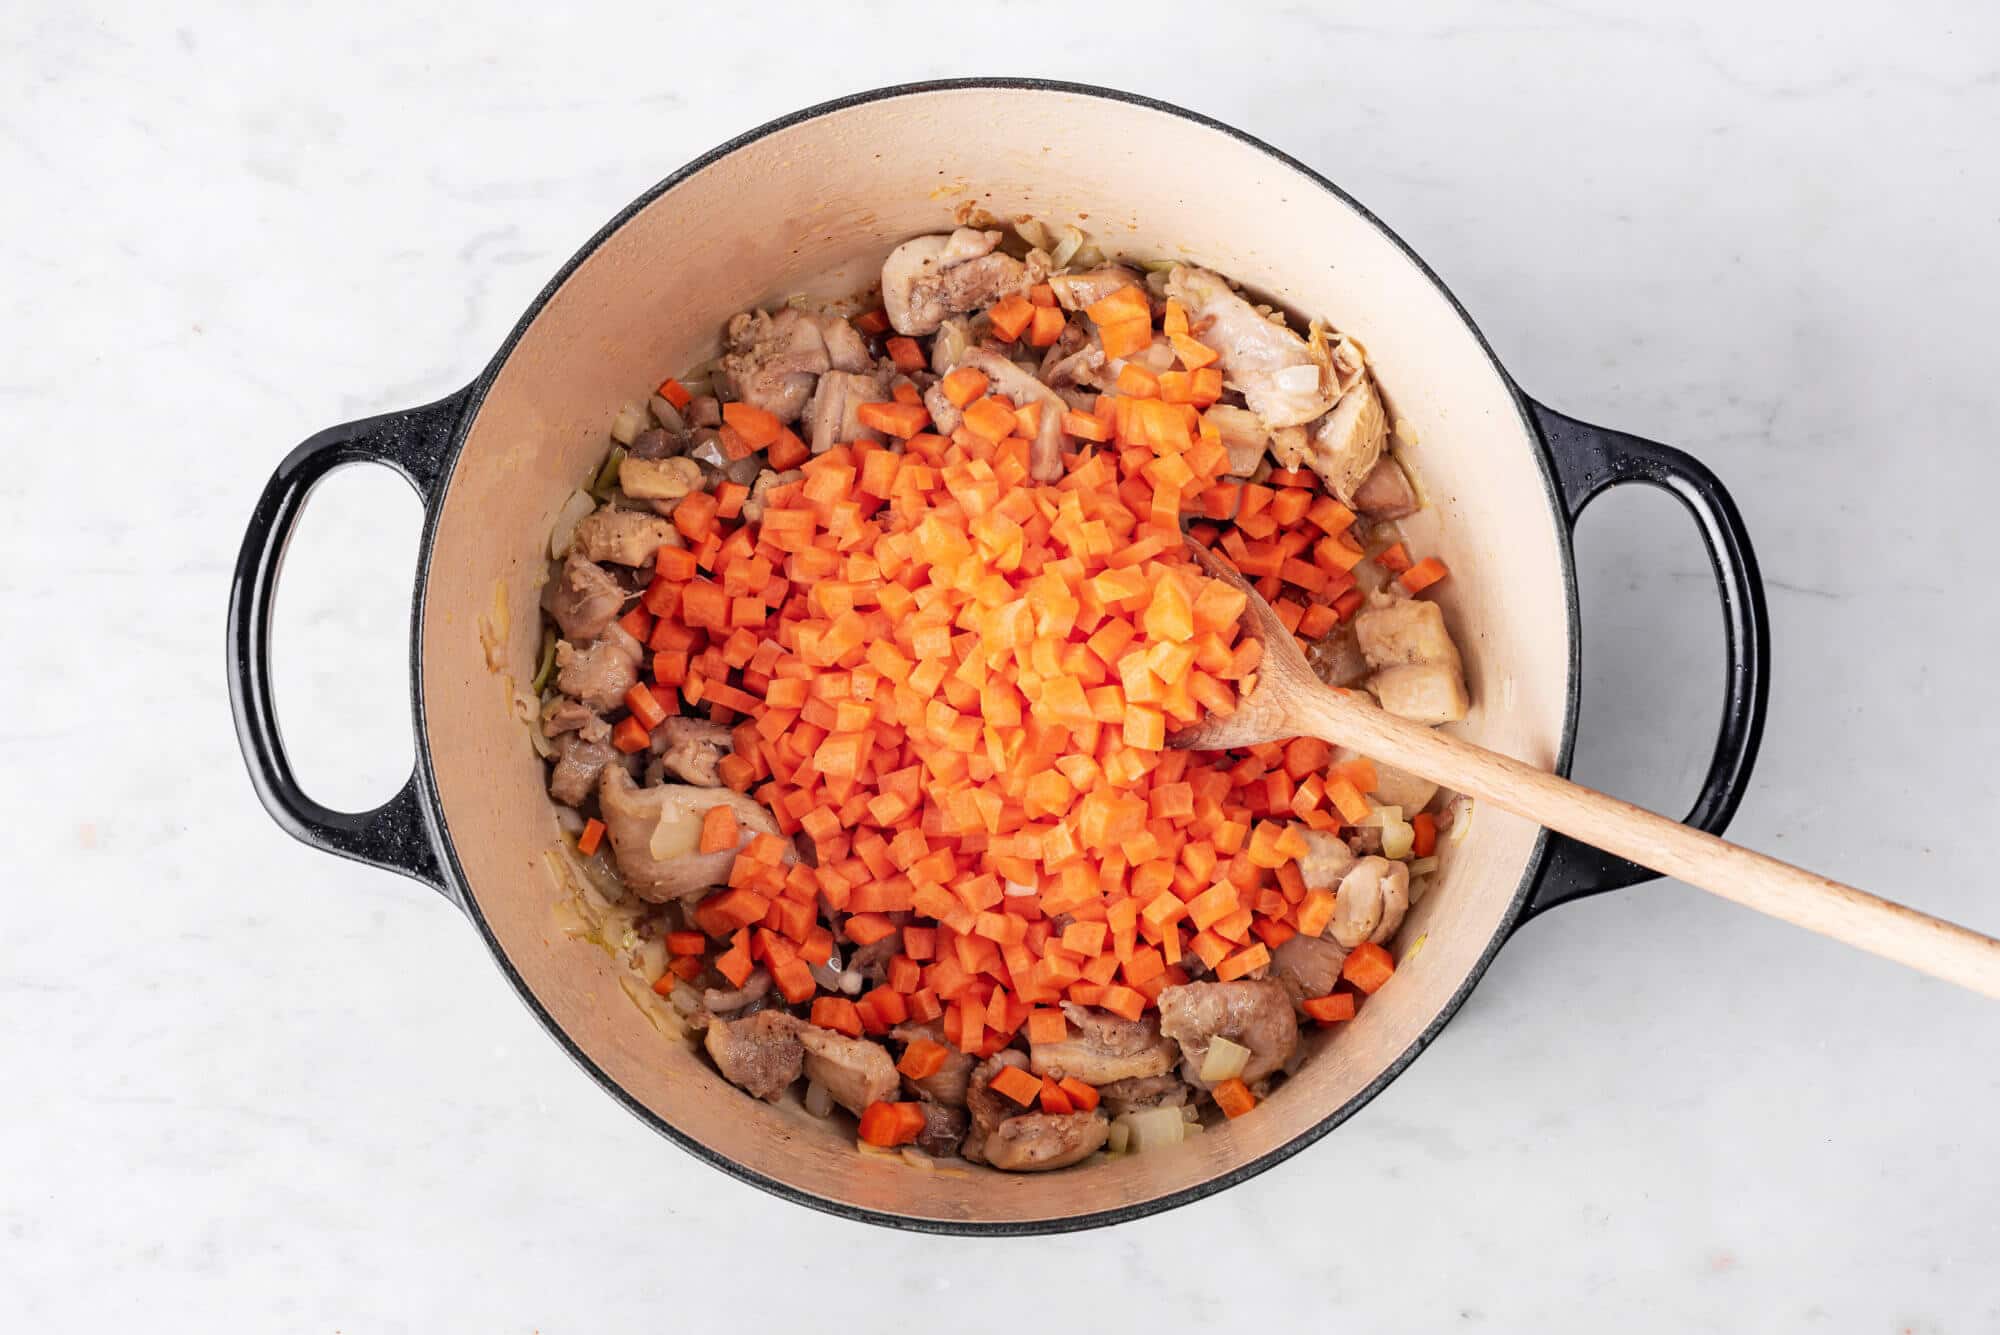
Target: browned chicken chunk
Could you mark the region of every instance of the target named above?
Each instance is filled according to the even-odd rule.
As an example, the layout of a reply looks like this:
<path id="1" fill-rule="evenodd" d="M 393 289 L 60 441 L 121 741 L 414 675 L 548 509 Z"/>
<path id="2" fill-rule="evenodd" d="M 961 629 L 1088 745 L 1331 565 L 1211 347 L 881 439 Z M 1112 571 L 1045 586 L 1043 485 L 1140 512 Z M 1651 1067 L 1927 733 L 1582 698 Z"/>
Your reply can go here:
<path id="1" fill-rule="evenodd" d="M 1280 983 L 1267 979 L 1193 983 L 1164 988 L 1158 998 L 1161 1032 L 1179 1043 L 1183 1056 L 1182 1077 L 1199 1088 L 1209 1088 L 1198 1076 L 1211 1040 L 1222 1036 L 1249 1049 L 1251 1054 L 1240 1078 L 1248 1084 L 1279 1070 L 1294 1053 L 1299 1037 L 1291 1000 Z"/>
<path id="2" fill-rule="evenodd" d="M 802 311 L 788 307 L 771 316 L 761 311 L 736 315 L 727 326 L 728 351 L 717 361 L 718 372 L 733 398 L 772 413 L 782 422 L 796 421 L 813 391 L 816 376 L 829 370 L 832 364 L 820 326 Z"/>
<path id="3" fill-rule="evenodd" d="M 804 1068 L 806 1076 L 822 1085 L 835 1102 L 858 1116 L 872 1103 L 893 1100 L 898 1092 L 899 1079 L 894 1062 L 883 1045 L 864 1039 L 857 1039 L 809 1024 L 800 1026 L 799 1038 L 805 1049 Z"/>
<path id="4" fill-rule="evenodd" d="M 625 590 L 601 567 L 581 555 L 571 554 L 542 591 L 541 605 L 556 621 L 562 635 L 573 642 L 586 643 L 597 638 L 618 615 L 626 597 Z"/>
<path id="5" fill-rule="evenodd" d="M 1135 1021 L 1065 1001 L 1062 1006 L 1072 1032 L 1062 1043 L 1031 1043 L 1030 1069 L 1059 1080 L 1071 1076 L 1094 1086 L 1120 1080 L 1155 1076 L 1170 1071 L 1178 1057 L 1177 1045 L 1160 1034 L 1156 1016 L 1149 1014 Z"/>
<path id="6" fill-rule="evenodd" d="M 782 1011 L 766 1009 L 740 1020 L 714 1020 L 706 1027 L 704 1046 L 724 1077 L 759 1098 L 775 1102 L 800 1074 L 805 1053 L 798 1034 L 802 1024 L 794 1017 Z"/>

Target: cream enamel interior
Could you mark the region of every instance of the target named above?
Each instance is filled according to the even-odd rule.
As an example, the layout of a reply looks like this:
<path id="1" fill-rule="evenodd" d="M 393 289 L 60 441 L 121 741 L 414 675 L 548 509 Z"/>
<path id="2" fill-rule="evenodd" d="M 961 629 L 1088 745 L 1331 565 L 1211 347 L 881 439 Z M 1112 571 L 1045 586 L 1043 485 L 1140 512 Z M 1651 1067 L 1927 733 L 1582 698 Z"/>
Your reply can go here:
<path id="1" fill-rule="evenodd" d="M 1154 109 L 1066 91 L 979 88 L 926 91 L 843 108 L 764 136 L 678 183 L 625 223 L 569 277 L 525 332 L 478 412 L 447 489 L 431 555 L 421 637 L 427 737 L 446 827 L 478 909 L 525 985 L 585 1056 L 667 1124 L 755 1172 L 830 1202 L 933 1221 L 1041 1223 L 1133 1205 L 1191 1188 L 1275 1151 L 1359 1093 L 1434 1022 L 1496 934 L 1532 853 L 1536 829 L 1495 811 L 1479 811 L 1430 896 L 1408 919 L 1398 950 L 1424 940 L 1389 985 L 1256 1113 L 1174 1150 L 1051 1175 L 921 1171 L 856 1153 L 847 1135 L 790 1107 L 767 1107 L 727 1085 L 693 1054 L 665 1040 L 619 988 L 615 967 L 602 950 L 561 934 L 541 856 L 556 835 L 542 774 L 480 645 L 479 624 L 501 582 L 511 615 L 507 654 L 531 675 L 545 534 L 561 501 L 604 453 L 611 416 L 668 372 L 709 356 L 728 314 L 800 292 L 835 296 L 854 289 L 898 240 L 951 226 L 958 206 L 1079 223 L 1110 249 L 1196 260 L 1330 321 L 1364 341 L 1394 412 L 1415 434 L 1405 453 L 1434 507 L 1410 523 L 1421 550 L 1442 554 L 1455 573 L 1442 592 L 1477 704 L 1464 735 L 1541 766 L 1561 749 L 1571 655 L 1560 533 L 1528 433 L 1500 374 L 1445 295 L 1364 216 L 1293 169 L 1231 136 Z"/>

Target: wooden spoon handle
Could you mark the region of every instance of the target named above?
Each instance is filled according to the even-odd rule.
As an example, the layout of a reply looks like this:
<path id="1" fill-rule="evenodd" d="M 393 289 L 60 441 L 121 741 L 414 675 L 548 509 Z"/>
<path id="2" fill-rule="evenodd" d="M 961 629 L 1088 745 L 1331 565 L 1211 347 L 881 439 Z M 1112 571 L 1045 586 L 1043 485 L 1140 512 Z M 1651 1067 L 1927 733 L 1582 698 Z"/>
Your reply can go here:
<path id="1" fill-rule="evenodd" d="M 1387 713 L 1342 693 L 1325 689 L 1297 701 L 1305 731 L 1482 800 L 1731 901 L 2000 1000 L 2000 941 L 1753 851 L 1505 756 Z"/>

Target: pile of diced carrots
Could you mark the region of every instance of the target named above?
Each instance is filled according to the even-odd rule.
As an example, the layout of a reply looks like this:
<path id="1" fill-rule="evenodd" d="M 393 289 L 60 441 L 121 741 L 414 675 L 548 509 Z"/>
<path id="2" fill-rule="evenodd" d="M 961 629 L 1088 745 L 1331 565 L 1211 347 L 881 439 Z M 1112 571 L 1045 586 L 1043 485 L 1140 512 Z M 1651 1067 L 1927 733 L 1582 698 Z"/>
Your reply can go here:
<path id="1" fill-rule="evenodd" d="M 723 435 L 729 452 L 760 449 L 804 478 L 770 492 L 758 522 L 744 520 L 745 487 L 686 497 L 672 517 L 687 546 L 660 549 L 655 578 L 625 625 L 654 655 L 616 740 L 633 751 L 676 705 L 734 726 L 723 780 L 769 807 L 787 836 L 803 830 L 816 856 L 788 866 L 782 841 L 761 835 L 740 852 L 727 885 L 693 910 L 700 932 L 674 932 L 672 978 L 698 978 L 706 962 L 737 984 L 762 962 L 787 1002 L 810 1005 L 812 1022 L 853 1035 L 876 1035 L 905 1020 L 940 1021 L 948 1044 L 989 1055 L 1023 1030 L 1044 1041 L 1064 1034 L 1063 999 L 1138 1019 L 1195 955 L 1220 980 L 1257 972 L 1292 934 L 1325 929 L 1334 895 L 1305 887 L 1296 864 L 1307 844 L 1290 822 L 1328 831 L 1366 816 L 1375 773 L 1366 761 L 1335 765 L 1327 744 L 1308 738 L 1226 754 L 1168 750 L 1169 733 L 1211 711 L 1226 714 L 1254 684 L 1262 645 L 1237 635 L 1244 595 L 1199 571 L 1183 547 L 1182 526 L 1228 555 L 1301 637 L 1323 635 L 1359 607 L 1352 513 L 1303 473 L 1275 473 L 1266 485 L 1222 481 L 1228 455 L 1202 411 L 1222 395 L 1216 356 L 1171 302 L 1164 323 L 1180 365 L 1157 376 L 1131 363 L 1092 411 L 1063 414 L 1075 450 L 1056 484 L 1032 483 L 1027 464 L 1040 410 L 992 394 L 981 372 L 960 368 L 942 381 L 964 424 L 940 436 L 911 385 L 862 417 L 893 444 L 843 444 L 815 457 L 769 413 L 730 403 Z M 822 908 L 838 913 L 846 941 L 863 946 L 903 929 L 883 984 L 858 998 L 819 995 L 806 960 L 824 960 L 834 942 Z M 1145 294 L 1129 288 L 1088 309 L 1111 354 L 1129 355 L 1154 337 Z M 1000 336 L 1052 341 L 1062 324 L 1046 286 L 992 310 Z M 1045 1107 L 1094 1106 L 1095 1091 L 1021 1075 Z M 733 816 L 719 807 L 701 846 L 727 849 L 739 839 Z M 1371 992 L 1394 966 L 1380 949 L 1350 977 Z M 1324 1023 L 1353 1015 L 1352 995 L 1313 999 Z M 1412 590 L 1443 573 L 1397 554 Z M 907 1114 L 881 1113 L 880 1136 L 914 1136 Z M 921 366 L 922 348 L 889 339 L 891 358 Z M 943 1054 L 912 1043 L 902 1061 L 919 1068 Z"/>

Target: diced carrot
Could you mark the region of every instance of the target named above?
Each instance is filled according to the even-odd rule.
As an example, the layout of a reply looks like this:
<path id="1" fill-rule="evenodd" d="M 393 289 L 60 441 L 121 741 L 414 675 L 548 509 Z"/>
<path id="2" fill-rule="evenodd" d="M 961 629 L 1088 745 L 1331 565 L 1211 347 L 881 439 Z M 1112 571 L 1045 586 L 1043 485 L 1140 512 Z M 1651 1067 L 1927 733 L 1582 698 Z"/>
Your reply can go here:
<path id="1" fill-rule="evenodd" d="M 913 1142 L 921 1135 L 927 1122 L 927 1116 L 921 1104 L 914 1102 L 877 1102 L 866 1106 L 859 1120 L 858 1136 L 863 1142 L 880 1147 L 893 1147 Z"/>
<path id="2" fill-rule="evenodd" d="M 950 1051 L 945 1045 L 927 1039 L 916 1039 L 909 1044 L 897 1066 L 898 1071 L 913 1080 L 922 1080 L 936 1074 L 943 1067 Z"/>
<path id="3" fill-rule="evenodd" d="M 753 450 L 766 448 L 778 439 L 784 428 L 782 422 L 771 412 L 744 402 L 728 402 L 721 407 L 725 423 L 736 430 Z"/>
<path id="4" fill-rule="evenodd" d="M 1251 1111 L 1256 1105 L 1256 1099 L 1244 1082 L 1239 1077 L 1231 1077 L 1216 1083 L 1211 1092 L 1218 1107 L 1229 1119 L 1235 1119 Z"/>
<path id="5" fill-rule="evenodd" d="M 1387 950 L 1379 944 L 1365 942 L 1351 950 L 1342 965 L 1342 977 L 1366 994 L 1372 994 L 1388 981 L 1395 969 L 1395 963 Z"/>
<path id="6" fill-rule="evenodd" d="M 1022 1107 L 1026 1107 L 1033 1103 L 1041 1093 L 1042 1085 L 1041 1080 L 1018 1067 L 1004 1066 L 987 1081 L 989 1087 Z"/>
<path id="7" fill-rule="evenodd" d="M 612 743 L 621 753 L 632 754 L 648 748 L 651 743 L 650 732 L 636 716 L 629 716 L 617 723 L 612 732 Z"/>
<path id="8" fill-rule="evenodd" d="M 606 828 L 603 822 L 595 818 L 590 818 L 578 839 L 578 851 L 587 857 L 595 854 L 603 838 Z"/>
<path id="9" fill-rule="evenodd" d="M 885 349 L 895 367 L 907 373 L 926 369 L 927 362 L 922 349 L 912 337 L 896 336 L 886 340 Z"/>
<path id="10" fill-rule="evenodd" d="M 1015 411 L 990 396 L 975 401 L 964 408 L 965 425 L 976 434 L 994 442 L 1003 440 L 1013 433 L 1016 424 Z"/>
<path id="11" fill-rule="evenodd" d="M 892 403 L 864 403 L 855 410 L 858 420 L 864 425 L 900 439 L 906 439 L 920 433 L 930 421 L 928 411 L 920 404 Z"/>
<path id="12" fill-rule="evenodd" d="M 692 400 L 692 394 L 679 380 L 671 377 L 659 384 L 656 392 L 678 410 L 685 409 Z"/>
<path id="13" fill-rule="evenodd" d="M 1060 339 L 1066 324 L 1066 317 L 1059 308 L 1038 305 L 1034 311 L 1029 328 L 1029 341 L 1032 347 L 1051 347 Z"/>
<path id="14" fill-rule="evenodd" d="M 702 853 L 712 853 L 735 847 L 738 841 L 740 829 L 734 810 L 725 803 L 709 808 L 703 815 L 698 849 Z"/>
<path id="15" fill-rule="evenodd" d="M 1323 996 L 1306 998 L 1299 1004 L 1309 1017 L 1321 1024 L 1329 1024 L 1353 1019 L 1356 1012 L 1355 999 L 1353 993 L 1334 993 Z"/>
<path id="16" fill-rule="evenodd" d="M 1028 1037 L 1031 1043 L 1046 1044 L 1064 1042 L 1068 1035 L 1067 1022 L 1061 1011 L 1052 1009 L 1038 1009 L 1030 1013 L 1027 1022 Z"/>
<path id="17" fill-rule="evenodd" d="M 1412 595 L 1420 593 L 1446 577 L 1449 572 L 1445 564 L 1436 557 L 1427 557 L 1417 562 L 1402 573 L 1400 583 Z"/>
<path id="18" fill-rule="evenodd" d="M 1100 1100 L 1100 1093 L 1096 1088 L 1074 1077 L 1065 1077 L 1059 1082 L 1059 1086 L 1068 1097 L 1076 1110 L 1086 1112 L 1095 1110 Z"/>
<path id="19" fill-rule="evenodd" d="M 1111 359 L 1129 358 L 1146 348 L 1152 342 L 1152 331 L 1149 318 L 1141 318 L 1099 324 L 1099 334 L 1105 356 Z"/>
<path id="20" fill-rule="evenodd" d="M 854 317 L 851 322 L 859 332 L 872 336 L 878 336 L 887 332 L 891 327 L 886 311 L 878 307 Z"/>
<path id="21" fill-rule="evenodd" d="M 1035 308 L 1027 298 L 1016 293 L 1006 296 L 989 308 L 987 314 L 996 335 L 1004 341 L 1012 341 L 1018 338 L 1028 327 L 1033 317 Z"/>
<path id="22" fill-rule="evenodd" d="M 1435 816 L 1427 812 L 1420 812 L 1410 819 L 1414 834 L 1412 849 L 1414 856 L 1420 859 L 1433 856 L 1436 850 L 1437 836 L 1437 826 Z"/>
<path id="23" fill-rule="evenodd" d="M 1379 566 L 1393 574 L 1401 574 L 1411 569 L 1412 565 L 1402 542 L 1397 542 L 1377 554 L 1374 559 Z"/>
<path id="24" fill-rule="evenodd" d="M 1126 285 L 1085 307 L 1085 314 L 1095 323 L 1101 325 L 1131 320 L 1143 319 L 1150 323 L 1151 315 L 1150 299 L 1142 289 L 1134 285 Z"/>

